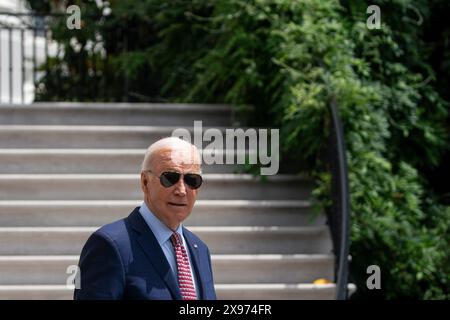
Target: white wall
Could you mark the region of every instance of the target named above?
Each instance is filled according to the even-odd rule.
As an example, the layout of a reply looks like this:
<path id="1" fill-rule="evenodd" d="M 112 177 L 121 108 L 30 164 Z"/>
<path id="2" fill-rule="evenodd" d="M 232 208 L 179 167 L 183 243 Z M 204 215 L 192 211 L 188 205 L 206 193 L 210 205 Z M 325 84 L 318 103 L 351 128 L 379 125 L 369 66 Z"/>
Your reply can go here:
<path id="1" fill-rule="evenodd" d="M 25 1 L 23 0 L 0 0 L 0 11 L 17 12 L 24 12 L 25 9 L 26 11 L 25 5 Z"/>
<path id="2" fill-rule="evenodd" d="M 9 31 L 0 27 L 0 103 L 11 103 L 21 103 L 22 81 L 22 58 L 21 45 L 22 41 L 20 31 L 14 29 L 11 34 L 11 40 Z M 32 62 L 33 44 L 32 30 L 24 31 L 24 65 L 25 69 L 24 84 L 24 103 L 31 103 L 34 99 L 34 86 L 32 70 L 33 66 Z M 24 13 L 29 12 L 25 6 L 25 1 L 21 0 L 0 0 L 0 11 L 5 12 Z M 38 65 L 42 64 L 45 60 L 45 41 L 43 37 L 36 38 L 36 60 Z M 21 19 L 11 16 L 0 15 L 0 21 L 8 26 L 19 27 L 23 26 Z M 10 77 L 11 79 L 10 63 L 12 63 L 12 97 L 10 94 Z M 49 47 L 49 54 L 55 54 L 55 46 L 54 44 Z M 12 50 L 12 55 L 10 60 L 10 47 Z"/>

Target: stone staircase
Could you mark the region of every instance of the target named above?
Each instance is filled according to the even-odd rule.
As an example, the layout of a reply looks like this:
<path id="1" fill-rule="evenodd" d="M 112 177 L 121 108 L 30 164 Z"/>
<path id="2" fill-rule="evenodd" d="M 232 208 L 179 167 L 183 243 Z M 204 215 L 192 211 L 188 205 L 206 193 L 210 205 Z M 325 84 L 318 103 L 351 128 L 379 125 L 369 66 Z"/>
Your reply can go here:
<path id="1" fill-rule="evenodd" d="M 230 127 L 232 113 L 229 106 L 217 105 L 145 104 L 96 104 L 43 103 L 30 105 L 0 105 L 0 299 L 72 299 L 73 289 L 66 285 L 70 272 L 67 267 L 77 264 L 81 249 L 88 236 L 100 226 L 128 215 L 143 200 L 139 184 L 139 171 L 146 147 L 156 139 L 169 135 L 177 127 L 192 127 L 194 120 L 202 120 L 204 126 L 223 128 Z M 311 220 L 312 210 L 309 199 L 312 186 L 309 180 L 297 175 L 280 174 L 261 181 L 247 174 L 236 174 L 236 165 L 203 165 L 205 183 L 201 190 L 193 212 L 185 224 L 208 244 L 211 251 L 217 295 L 221 299 L 335 299 L 335 287 L 334 283 L 319 285 L 313 284 L 314 279 L 325 278 L 333 281 L 334 260 L 330 235 L 323 215 Z"/>

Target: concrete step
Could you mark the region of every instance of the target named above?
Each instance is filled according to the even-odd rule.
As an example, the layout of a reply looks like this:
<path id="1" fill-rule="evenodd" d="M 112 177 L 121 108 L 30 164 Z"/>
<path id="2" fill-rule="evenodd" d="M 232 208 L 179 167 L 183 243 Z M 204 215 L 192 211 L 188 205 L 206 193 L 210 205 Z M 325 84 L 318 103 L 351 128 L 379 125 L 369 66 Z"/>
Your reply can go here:
<path id="1" fill-rule="evenodd" d="M 309 201 L 295 200 L 198 200 L 195 205 L 193 211 L 184 224 L 191 226 L 220 226 L 242 226 L 249 225 L 272 226 L 297 226 L 320 225 L 325 224 L 325 216 L 321 214 L 316 215 Z M 63 201 L 51 200 L 23 201 L 19 200 L 11 201 L 0 201 L 0 226 L 7 227 L 60 226 L 96 226 L 103 225 L 127 216 L 134 208 L 141 205 L 142 201 L 119 201 L 109 200 Z"/>
<path id="2" fill-rule="evenodd" d="M 13 174 L 2 174 L 0 178 L 0 200 L 135 200 L 142 199 L 142 192 L 140 188 L 140 176 L 136 174 Z M 313 185 L 304 177 L 295 175 L 286 175 L 264 176 L 264 181 L 251 175 L 245 174 L 204 174 L 204 183 L 199 192 L 199 199 L 218 200 L 234 199 L 249 200 L 274 200 L 281 199 L 290 200 L 301 199 L 308 200 Z"/>
<path id="3" fill-rule="evenodd" d="M 286 284 L 282 283 L 260 284 L 253 284 L 243 283 L 241 284 L 218 284 L 215 286 L 218 299 L 223 300 L 331 300 L 335 299 L 336 292 L 336 288 L 335 284 L 325 284 L 321 285 L 309 284 Z"/>
<path id="4" fill-rule="evenodd" d="M 277 283 L 273 284 L 216 284 L 215 286 L 218 299 L 223 300 L 274 300 L 278 299 L 295 300 L 330 300 L 335 299 L 335 284 L 313 285 L 315 284 L 290 284 Z M 73 299 L 73 289 L 64 285 L 2 285 L 0 288 L 0 299 L 18 300 L 22 299 L 61 300 L 69 300 Z M 349 285 L 349 288 L 354 291 L 354 285 Z"/>
<path id="5" fill-rule="evenodd" d="M 78 173 L 82 174 L 127 173 L 139 173 L 146 149 L 0 149 L 0 174 L 49 173 L 57 174 L 58 173 L 69 174 Z M 210 164 L 202 163 L 202 171 L 205 173 L 233 173 L 238 172 L 239 166 L 235 164 Z M 204 153 L 212 153 L 205 150 Z M 223 151 L 216 153 L 223 154 Z"/>
<path id="6" fill-rule="evenodd" d="M 172 136 L 174 130 L 183 128 L 189 131 L 191 134 L 192 143 L 194 141 L 193 123 L 187 126 L 101 126 L 81 125 L 75 126 L 53 125 L 0 125 L 0 148 L 11 148 L 15 149 L 20 148 L 62 148 L 71 149 L 75 148 L 88 149 L 144 149 L 157 140 L 165 137 Z M 222 148 L 232 150 L 239 149 L 235 140 L 234 147 L 226 148 L 226 127 L 215 127 L 214 129 L 219 130 L 222 135 Z M 207 147 L 212 143 L 209 141 L 198 141 L 202 143 L 202 149 Z M 202 131 L 206 131 L 210 127 L 202 127 Z M 248 140 L 245 147 L 248 148 Z M 244 131 L 248 128 L 242 128 Z"/>
<path id="7" fill-rule="evenodd" d="M 183 104 L 129 103 L 90 103 L 46 102 L 44 103 L 36 103 L 29 105 L 0 105 L 0 124 L 13 125 L 133 125 L 192 125 L 194 120 L 202 120 L 204 125 L 217 126 L 228 126 L 231 122 L 231 118 L 232 110 L 231 106 L 224 105 Z"/>
<path id="8" fill-rule="evenodd" d="M 191 231 L 197 234 L 209 247 L 212 254 L 330 254 L 332 247 L 329 230 L 326 226 L 298 227 L 266 227 L 251 226 L 247 227 L 189 227 Z M 97 228 L 91 227 L 0 227 L 0 255 L 69 255 L 80 254 L 82 247 L 88 238 Z"/>
<path id="9" fill-rule="evenodd" d="M 333 280 L 334 257 L 330 255 L 212 255 L 212 262 L 215 282 L 227 284 L 238 283 L 312 283 L 315 279 L 322 278 Z M 79 256 L 0 256 L 0 285 L 35 285 L 41 284 L 66 285 L 68 277 L 72 274 L 68 267 L 78 264 Z"/>
<path id="10" fill-rule="evenodd" d="M 261 255 L 249 254 L 247 255 L 231 254 L 229 255 L 213 255 L 212 260 L 215 283 L 233 284 L 244 283 L 311 283 L 320 278 L 324 278 L 333 281 L 334 277 L 334 256 L 330 254 L 285 254 Z"/>
<path id="11" fill-rule="evenodd" d="M 146 148 L 152 143 L 158 139 L 171 135 L 175 127 L 135 126 L 84 126 L 38 125 L 34 126 L 24 125 L 0 125 L 0 148 L 106 148 Z"/>

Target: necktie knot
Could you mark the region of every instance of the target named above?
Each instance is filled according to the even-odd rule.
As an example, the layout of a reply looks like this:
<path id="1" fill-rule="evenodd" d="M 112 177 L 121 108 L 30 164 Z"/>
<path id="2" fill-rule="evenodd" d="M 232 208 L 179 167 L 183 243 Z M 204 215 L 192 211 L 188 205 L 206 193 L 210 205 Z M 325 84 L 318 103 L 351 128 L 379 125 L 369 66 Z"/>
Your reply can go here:
<path id="1" fill-rule="evenodd" d="M 180 234 L 178 232 L 174 232 L 170 238 L 172 243 L 174 246 L 178 246 L 182 243 L 181 240 Z"/>

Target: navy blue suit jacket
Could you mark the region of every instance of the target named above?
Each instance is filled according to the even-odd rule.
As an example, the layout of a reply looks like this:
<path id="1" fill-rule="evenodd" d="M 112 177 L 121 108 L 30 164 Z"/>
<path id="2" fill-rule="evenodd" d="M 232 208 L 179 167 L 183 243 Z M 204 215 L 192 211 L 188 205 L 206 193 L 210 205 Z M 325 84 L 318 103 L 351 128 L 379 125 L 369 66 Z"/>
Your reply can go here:
<path id="1" fill-rule="evenodd" d="M 74 299 L 153 299 L 164 300 L 181 299 L 181 294 L 174 274 L 155 236 L 139 212 L 138 206 L 128 217 L 104 226 L 91 235 L 82 250 L 79 262 L 80 289 L 75 289 Z M 199 299 L 208 300 L 216 299 L 212 271 L 210 254 L 208 248 L 200 239 L 184 227 L 183 233 L 191 255 L 191 264 L 196 276 Z"/>

